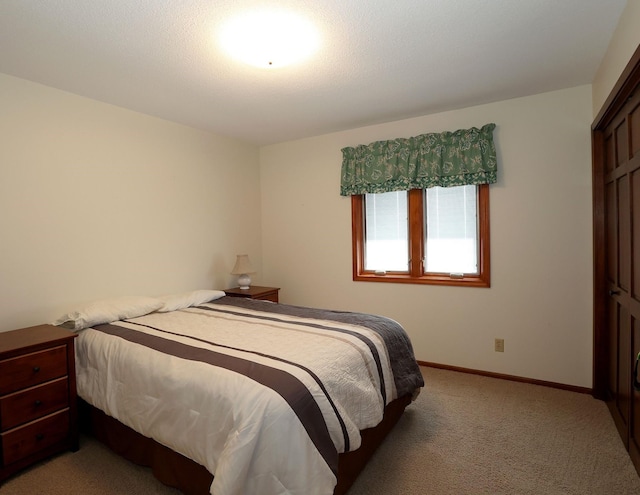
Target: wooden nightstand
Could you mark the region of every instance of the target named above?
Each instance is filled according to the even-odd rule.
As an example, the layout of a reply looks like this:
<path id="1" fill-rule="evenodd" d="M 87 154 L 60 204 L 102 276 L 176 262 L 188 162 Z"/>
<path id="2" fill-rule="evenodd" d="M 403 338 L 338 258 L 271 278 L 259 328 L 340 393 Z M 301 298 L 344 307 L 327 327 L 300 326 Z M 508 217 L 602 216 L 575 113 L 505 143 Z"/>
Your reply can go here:
<path id="1" fill-rule="evenodd" d="M 19 470 L 61 451 L 78 449 L 77 404 L 74 346 L 75 333 L 48 324 L 0 333 L 0 482 Z"/>
<path id="2" fill-rule="evenodd" d="M 227 289 L 224 291 L 228 296 L 249 298 L 254 299 L 271 301 L 277 303 L 278 303 L 278 293 L 281 288 L 255 286 L 250 286 L 249 289 L 241 289 L 238 287 Z"/>

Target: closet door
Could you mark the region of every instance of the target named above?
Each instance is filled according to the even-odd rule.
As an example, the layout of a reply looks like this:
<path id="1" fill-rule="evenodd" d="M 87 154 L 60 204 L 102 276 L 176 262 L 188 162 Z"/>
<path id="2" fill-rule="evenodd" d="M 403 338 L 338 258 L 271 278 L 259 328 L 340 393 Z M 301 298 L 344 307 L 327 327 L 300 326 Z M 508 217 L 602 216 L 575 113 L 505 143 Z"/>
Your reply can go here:
<path id="1" fill-rule="evenodd" d="M 607 357 L 608 365 L 606 398 L 618 430 L 636 466 L 640 471 L 640 392 L 634 388 L 636 358 L 640 350 L 640 91 L 636 91 L 621 108 L 603 132 L 605 230 L 605 246 L 595 246 L 595 250 L 605 248 L 605 265 L 607 301 L 605 305 L 606 311 Z"/>
<path id="2" fill-rule="evenodd" d="M 629 451 L 637 469 L 640 469 L 640 379 L 638 375 L 640 364 L 640 85 L 625 107 L 627 112 L 628 148 L 629 154 L 626 166 L 628 171 L 630 190 L 630 222 L 631 226 L 630 253 L 631 290 L 629 303 L 630 323 L 630 344 L 631 356 L 630 369 L 632 377 L 630 403 L 629 434 Z"/>

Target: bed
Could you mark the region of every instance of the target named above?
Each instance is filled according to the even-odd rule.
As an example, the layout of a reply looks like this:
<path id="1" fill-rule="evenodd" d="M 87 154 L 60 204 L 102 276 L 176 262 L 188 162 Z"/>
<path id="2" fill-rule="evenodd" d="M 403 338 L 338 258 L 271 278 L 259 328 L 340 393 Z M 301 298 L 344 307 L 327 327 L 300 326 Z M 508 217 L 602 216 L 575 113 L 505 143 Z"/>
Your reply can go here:
<path id="1" fill-rule="evenodd" d="M 56 324 L 77 330 L 76 359 L 78 395 L 83 400 L 82 423 L 94 436 L 131 461 L 151 466 L 159 480 L 188 494 L 243 495 L 301 494 L 324 495 L 345 493 L 374 451 L 424 384 L 408 336 L 397 322 L 380 316 L 300 307 L 227 296 L 221 291 L 195 291 L 161 298 L 132 298 L 99 303 L 61 317 Z"/>

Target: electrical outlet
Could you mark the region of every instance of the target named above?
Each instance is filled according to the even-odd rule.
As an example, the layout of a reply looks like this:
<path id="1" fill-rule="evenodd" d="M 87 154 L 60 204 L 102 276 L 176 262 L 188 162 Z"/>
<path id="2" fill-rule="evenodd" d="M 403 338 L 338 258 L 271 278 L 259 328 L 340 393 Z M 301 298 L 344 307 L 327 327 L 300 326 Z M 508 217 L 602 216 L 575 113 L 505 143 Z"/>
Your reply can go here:
<path id="1" fill-rule="evenodd" d="M 495 352 L 504 352 L 504 339 L 500 339 L 496 338 L 495 341 Z"/>

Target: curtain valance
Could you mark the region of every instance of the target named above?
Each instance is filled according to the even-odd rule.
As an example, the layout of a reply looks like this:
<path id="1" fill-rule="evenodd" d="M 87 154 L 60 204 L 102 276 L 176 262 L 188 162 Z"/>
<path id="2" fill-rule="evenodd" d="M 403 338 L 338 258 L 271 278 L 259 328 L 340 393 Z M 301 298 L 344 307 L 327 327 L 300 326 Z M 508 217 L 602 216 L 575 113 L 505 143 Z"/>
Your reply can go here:
<path id="1" fill-rule="evenodd" d="M 462 185 L 474 185 L 495 183 L 497 167 L 496 154 L 493 138 L 494 123 L 484 125 L 481 129 L 475 128 L 439 133 L 431 133 L 409 138 L 381 141 L 355 147 L 342 148 L 343 158 L 340 194 L 344 196 L 428 188 L 437 186 L 448 187 Z"/>

